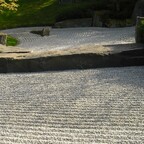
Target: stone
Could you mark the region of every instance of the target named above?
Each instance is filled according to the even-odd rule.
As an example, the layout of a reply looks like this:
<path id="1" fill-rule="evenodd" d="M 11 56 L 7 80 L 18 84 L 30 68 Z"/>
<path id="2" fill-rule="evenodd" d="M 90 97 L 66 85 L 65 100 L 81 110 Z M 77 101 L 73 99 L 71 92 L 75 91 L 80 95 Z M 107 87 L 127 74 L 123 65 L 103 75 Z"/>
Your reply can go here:
<path id="1" fill-rule="evenodd" d="M 133 23 L 134 24 L 136 24 L 137 18 L 137 16 L 144 17 L 144 0 L 138 0 L 136 4 L 132 15 Z"/>
<path id="2" fill-rule="evenodd" d="M 5 45 L 6 45 L 7 41 L 7 34 L 0 33 L 0 44 Z"/>
<path id="3" fill-rule="evenodd" d="M 144 17 L 137 17 L 136 29 L 135 36 L 136 43 L 144 43 L 144 24 L 141 23 L 144 23 Z"/>
<path id="4" fill-rule="evenodd" d="M 43 28 L 42 31 L 41 35 L 44 36 L 49 36 L 50 34 L 50 29 L 48 28 Z"/>

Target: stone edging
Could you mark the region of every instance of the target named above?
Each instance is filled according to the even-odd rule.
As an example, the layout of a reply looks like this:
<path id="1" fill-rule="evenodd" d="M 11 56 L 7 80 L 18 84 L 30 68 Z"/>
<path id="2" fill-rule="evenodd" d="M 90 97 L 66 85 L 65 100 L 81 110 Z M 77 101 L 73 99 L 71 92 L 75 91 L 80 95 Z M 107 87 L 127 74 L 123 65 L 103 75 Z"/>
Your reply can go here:
<path id="1" fill-rule="evenodd" d="M 20 59 L 4 58 L 0 58 L 0 73 L 5 73 L 24 72 L 33 72 L 48 71 L 61 70 L 80 69 L 98 68 L 107 67 L 114 67 L 131 66 L 144 65 L 144 56 L 140 54 L 144 53 L 144 49 L 138 49 L 140 50 L 136 50 L 121 52 L 121 53 L 106 55 L 90 54 L 79 54 L 60 56 L 54 56 L 42 57 L 30 59 Z"/>

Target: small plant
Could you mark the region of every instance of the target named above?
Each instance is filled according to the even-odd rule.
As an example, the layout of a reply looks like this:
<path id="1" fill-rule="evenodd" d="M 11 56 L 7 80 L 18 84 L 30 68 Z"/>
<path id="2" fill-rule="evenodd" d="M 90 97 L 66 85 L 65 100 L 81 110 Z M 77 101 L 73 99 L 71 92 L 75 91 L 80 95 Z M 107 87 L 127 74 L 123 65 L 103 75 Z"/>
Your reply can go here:
<path id="1" fill-rule="evenodd" d="M 140 31 L 144 32 L 144 19 L 142 20 L 141 20 L 138 26 L 140 30 Z"/>
<path id="2" fill-rule="evenodd" d="M 9 35 L 7 37 L 7 44 L 5 45 L 10 46 L 16 46 L 18 44 L 18 40 L 15 38 Z"/>
<path id="3" fill-rule="evenodd" d="M 137 18 L 136 32 L 136 38 L 135 36 L 136 40 L 136 43 L 144 43 L 144 18 L 140 17 Z"/>

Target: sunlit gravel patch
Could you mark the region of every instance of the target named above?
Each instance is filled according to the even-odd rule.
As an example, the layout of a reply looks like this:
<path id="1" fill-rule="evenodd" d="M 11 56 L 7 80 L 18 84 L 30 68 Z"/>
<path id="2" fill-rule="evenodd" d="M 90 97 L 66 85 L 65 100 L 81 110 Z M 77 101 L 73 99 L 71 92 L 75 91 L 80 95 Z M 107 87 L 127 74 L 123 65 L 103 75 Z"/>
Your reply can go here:
<path id="1" fill-rule="evenodd" d="M 51 29 L 50 36 L 46 36 L 42 37 L 38 35 L 30 33 L 30 31 L 35 30 L 42 30 L 43 27 L 35 27 L 31 28 L 21 28 L 5 30 L 2 32 L 5 32 L 19 39 L 20 43 L 19 46 L 23 48 L 28 48 L 28 49 L 40 51 L 52 49 L 57 49 L 70 48 L 81 45 L 88 44 L 102 45 L 107 44 L 105 45 L 112 44 L 120 44 L 133 43 L 135 42 L 134 37 L 134 27 L 118 28 L 96 28 L 92 27 L 82 28 L 73 28 L 55 29 Z"/>

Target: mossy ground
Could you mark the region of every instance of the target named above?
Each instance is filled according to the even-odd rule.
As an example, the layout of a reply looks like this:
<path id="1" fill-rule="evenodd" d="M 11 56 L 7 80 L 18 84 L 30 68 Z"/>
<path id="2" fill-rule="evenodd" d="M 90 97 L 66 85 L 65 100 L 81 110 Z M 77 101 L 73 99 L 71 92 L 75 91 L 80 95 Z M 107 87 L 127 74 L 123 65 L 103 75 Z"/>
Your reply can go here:
<path id="1" fill-rule="evenodd" d="M 15 38 L 9 35 L 7 37 L 7 44 L 5 45 L 10 46 L 16 46 L 18 44 L 18 40 Z"/>
<path id="2" fill-rule="evenodd" d="M 108 2 L 110 1 L 104 0 L 84 0 L 81 2 L 69 4 L 59 4 L 59 0 L 19 0 L 18 2 L 19 6 L 18 10 L 16 12 L 8 11 L 4 11 L 4 12 L 0 14 L 0 29 L 4 29 L 17 27 L 32 26 L 52 25 L 57 21 L 65 20 L 67 19 L 92 17 L 91 16 L 93 10 L 111 10 L 114 6 Z M 112 18 L 122 17 L 122 18 L 126 17 L 126 18 L 130 16 L 134 4 L 133 4 L 135 0 L 131 0 L 128 4 L 126 2 L 130 0 L 126 0 L 125 2 L 121 7 L 123 8 L 120 13 L 119 11 L 118 13 L 112 11 L 111 14 Z M 126 6 L 129 5 L 129 7 Z"/>
<path id="3" fill-rule="evenodd" d="M 81 15 L 82 11 L 83 11 L 93 5 L 94 4 L 86 2 L 80 3 L 68 4 L 64 4 L 60 5 L 58 1 L 59 0 L 19 0 L 19 6 L 18 10 L 14 12 L 10 11 L 4 11 L 0 16 L 0 29 L 4 29 L 16 27 L 33 26 L 48 25 L 52 25 L 59 19 L 65 19 L 69 17 L 73 17 L 70 15 L 74 15 L 78 17 Z M 74 13 L 75 11 L 75 15 Z"/>
<path id="4" fill-rule="evenodd" d="M 144 19 L 142 20 L 141 20 L 139 25 L 138 26 L 141 31 L 144 32 Z"/>

